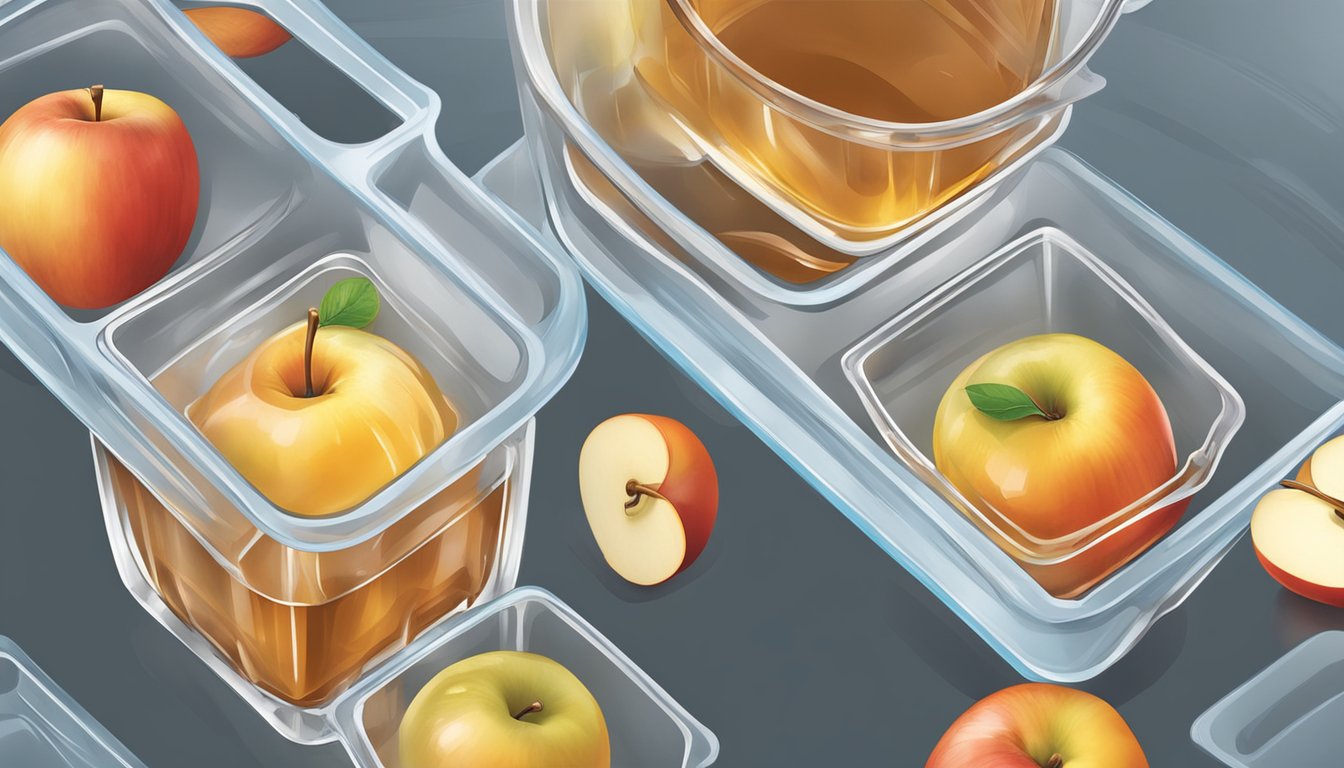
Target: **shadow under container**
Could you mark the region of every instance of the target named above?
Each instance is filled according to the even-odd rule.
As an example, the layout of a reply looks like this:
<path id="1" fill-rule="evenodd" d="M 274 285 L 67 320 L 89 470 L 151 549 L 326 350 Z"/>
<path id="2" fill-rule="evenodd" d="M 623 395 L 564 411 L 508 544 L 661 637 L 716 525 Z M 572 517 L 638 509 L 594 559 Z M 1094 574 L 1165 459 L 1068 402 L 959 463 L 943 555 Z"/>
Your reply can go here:
<path id="1" fill-rule="evenodd" d="M 1204 712 L 1191 727 L 1192 740 L 1207 753 L 1231 768 L 1271 768 L 1339 765 L 1344 754 L 1344 731 L 1339 727 L 1344 718 L 1344 632 L 1334 631 L 1320 633 L 1305 641 Z"/>
<path id="2" fill-rule="evenodd" d="M 594 695 L 605 717 L 611 742 L 611 765 L 647 768 L 702 768 L 714 763 L 720 749 L 717 738 L 591 625 L 548 591 L 533 587 L 521 587 L 453 622 L 431 631 L 387 665 L 368 677 L 342 698 L 336 709 L 337 726 L 349 754 L 359 768 L 404 768 L 398 757 L 398 728 L 410 704 L 422 687 L 447 666 L 482 653 L 501 650 L 532 652 L 553 659 L 575 674 Z"/>
<path id="3" fill-rule="evenodd" d="M 143 764 L 49 677 L 9 638 L 0 636 L 0 765 L 15 768 L 144 768 Z"/>
<path id="4" fill-rule="evenodd" d="M 1062 232 L 1049 228 L 1032 232 L 976 263 L 855 345 L 843 358 L 844 371 L 890 448 L 915 473 L 983 531 L 1053 596 L 1067 598 L 1078 596 L 1137 556 L 1179 522 L 1192 496 L 1207 483 L 1224 450 L 1244 418 L 1244 403 L 1230 384 L 1184 342 L 1143 297 L 1110 268 Z M 1155 390 L 1170 420 L 1177 459 L 1174 475 L 1122 509 L 1098 510 L 1092 523 L 1064 532 L 1031 530 L 986 499 L 956 486 L 934 465 L 932 447 L 935 415 L 946 390 L 967 366 L 992 351 L 1027 336 L 1053 333 L 1073 333 L 1099 342 L 1132 364 Z"/>
<path id="5" fill-rule="evenodd" d="M 1127 0 L 1022 0 L 1012 3 L 949 2 L 944 4 L 855 1 L 813 3 L 776 0 L 629 0 L 634 30 L 631 54 L 634 77 L 669 111 L 692 143 L 735 183 L 826 246 L 853 256 L 873 255 L 904 239 L 906 230 L 972 188 L 1003 177 L 1000 171 L 1043 149 L 1057 136 L 1062 114 L 1072 103 L 1098 90 L 1105 83 L 1085 66 L 1127 7 Z M 891 28 L 927 24 L 935 14 L 943 18 L 902 48 L 911 56 L 894 55 Z M 804 17 L 810 9 L 854 19 L 839 44 L 840 30 Z M 948 84 L 946 73 L 929 69 L 930 60 L 958 69 L 956 88 Z M 769 15 L 774 23 L 735 32 Z"/>

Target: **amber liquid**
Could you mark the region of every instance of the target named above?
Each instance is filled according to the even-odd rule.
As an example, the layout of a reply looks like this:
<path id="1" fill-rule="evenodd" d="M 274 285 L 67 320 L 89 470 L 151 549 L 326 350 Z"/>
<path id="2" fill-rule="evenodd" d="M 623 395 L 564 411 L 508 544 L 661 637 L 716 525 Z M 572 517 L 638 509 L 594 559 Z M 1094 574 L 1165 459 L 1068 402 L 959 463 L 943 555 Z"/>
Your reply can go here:
<path id="1" fill-rule="evenodd" d="M 176 616 L 206 637 L 243 676 L 267 692 L 299 706 L 321 705 L 352 683 L 370 662 L 404 645 L 452 611 L 475 602 L 487 584 L 497 558 L 507 496 L 507 486 L 500 486 L 464 512 L 450 502 L 464 493 L 473 494 L 480 474 L 471 472 L 370 542 L 330 553 L 310 553 L 287 548 L 254 532 L 239 561 L 246 582 L 227 569 L 121 464 L 111 460 L 112 480 L 127 510 L 126 525 L 151 584 Z"/>
<path id="2" fill-rule="evenodd" d="M 1044 69 L 1055 28 L 1055 0 L 691 0 L 696 12 L 724 46 L 769 80 L 811 100 L 860 117 L 900 123 L 930 123 L 969 116 L 1013 97 L 1036 79 Z M 835 135 L 796 118 L 747 87 L 711 57 L 687 31 L 671 7 L 675 0 L 631 0 L 640 40 L 634 67 L 640 82 L 682 118 L 684 124 L 758 182 L 844 239 L 859 241 L 887 236 L 938 208 L 1021 153 L 1044 128 L 1044 120 L 1027 121 L 969 144 L 948 148 L 882 147 Z M 687 212 L 696 219 L 704 213 L 693 209 Z"/>

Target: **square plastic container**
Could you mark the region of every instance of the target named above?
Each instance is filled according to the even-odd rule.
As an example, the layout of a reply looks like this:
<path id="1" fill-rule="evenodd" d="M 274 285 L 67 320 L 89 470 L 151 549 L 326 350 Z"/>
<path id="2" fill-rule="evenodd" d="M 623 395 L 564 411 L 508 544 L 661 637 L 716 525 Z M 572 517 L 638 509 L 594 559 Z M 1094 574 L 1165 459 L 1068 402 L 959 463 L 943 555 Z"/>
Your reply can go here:
<path id="1" fill-rule="evenodd" d="M 525 525 L 533 432 L 532 423 L 492 452 L 486 460 L 371 541 L 317 553 L 292 549 L 248 527 L 216 532 L 234 545 L 223 552 L 199 540 L 151 491 L 94 438 L 94 459 L 109 537 L 121 579 L 135 598 L 282 734 L 303 744 L 334 740 L 330 716 L 338 697 L 366 672 L 399 651 L 426 629 L 512 588 L 516 582 Z"/>
<path id="2" fill-rule="evenodd" d="M 1338 765 L 1344 750 L 1344 730 L 1339 726 L 1344 719 L 1344 632 L 1325 632 L 1310 638 L 1207 710 L 1192 724 L 1191 735 L 1197 745 L 1224 764 L 1236 768 L 1326 767 Z"/>
<path id="3" fill-rule="evenodd" d="M 527 651 L 549 657 L 569 669 L 590 689 L 604 713 L 611 740 L 613 766 L 651 768 L 702 768 L 715 762 L 719 749 L 717 738 L 585 620 L 548 591 L 523 586 L 453 622 L 426 634 L 404 653 L 359 684 L 339 704 L 336 716 L 342 739 L 356 765 L 365 768 L 399 768 L 396 732 L 407 707 L 422 687 L 443 668 L 472 655 L 499 650 Z"/>
<path id="4" fill-rule="evenodd" d="M 1092 678 L 1124 656 L 1164 614 L 1178 606 L 1245 531 L 1254 499 L 1295 467 L 1316 444 L 1344 424 L 1344 353 L 1183 233 L 1066 152 L 1048 148 L 1024 168 L 1013 185 L 994 188 L 971 212 L 963 211 L 899 247 L 900 258 L 868 258 L 804 303 L 766 294 L 713 263 L 713 236 L 679 213 L 604 141 L 567 99 L 547 58 L 535 56 L 529 41 L 537 39 L 533 2 L 519 1 L 511 21 L 527 141 L 481 173 L 487 186 L 512 194 L 532 222 L 549 225 L 597 291 L 659 349 L 748 426 L 887 553 L 920 580 L 1023 675 L 1069 683 Z M 1128 284 L 1245 402 L 1245 419 L 1208 482 L 1191 496 L 1183 524 L 1075 600 L 1052 597 L 988 536 L 892 452 L 845 373 L 844 353 L 921 299 L 1007 245 L 1045 227 L 1063 232 Z M 575 158 L 590 164 L 598 180 L 621 193 L 595 201 L 574 179 Z"/>
<path id="5" fill-rule="evenodd" d="M 60 688 L 9 638 L 0 636 L 0 765 L 24 768 L 144 768 L 143 764 Z"/>
<path id="6" fill-rule="evenodd" d="M 953 278 L 850 349 L 841 360 L 844 370 L 890 447 L 918 475 L 967 515 L 1054 594 L 1071 597 L 1120 567 L 1150 543 L 1147 539 L 1123 540 L 1150 518 L 1163 533 L 1178 519 L 1188 499 L 1205 485 L 1245 414 L 1241 398 L 1217 372 L 1195 353 L 1134 289 L 1101 261 L 1057 229 L 1044 229 L 1022 237 Z M 966 367 L 986 353 L 1024 337 L 1048 333 L 1074 333 L 1097 341 L 1133 364 L 1155 389 L 1169 417 L 1179 462 L 1173 475 L 1145 496 L 1083 528 L 1046 538 L 1025 530 L 985 498 L 964 496 L 933 464 L 934 416 L 948 387 Z M 1107 550 L 1098 567 L 1082 563 L 1095 550 Z"/>
<path id="7" fill-rule="evenodd" d="M 156 95 L 178 111 L 194 140 L 201 166 L 203 195 L 196 233 L 170 275 L 124 304 L 101 313 L 70 313 L 53 303 L 13 261 L 0 254 L 0 339 L 207 545 L 227 552 L 231 532 L 250 528 L 294 550 L 312 552 L 343 550 L 381 534 L 473 468 L 528 420 L 574 370 L 586 331 L 581 282 L 573 268 L 541 244 L 529 228 L 447 162 L 433 138 L 439 99 L 396 69 L 313 0 L 269 0 L 240 4 L 264 11 L 393 114 L 396 126 L 382 137 L 353 146 L 323 139 L 250 79 L 173 6 L 162 0 L 28 0 L 0 8 L 0 110 L 13 109 L 47 92 L 100 82 Z M 384 292 L 386 332 L 421 357 L 464 418 L 460 430 L 404 473 L 356 507 L 325 517 L 293 516 L 250 486 L 183 415 L 184 402 L 268 333 L 303 319 L 292 312 L 338 275 L 369 275 Z"/>

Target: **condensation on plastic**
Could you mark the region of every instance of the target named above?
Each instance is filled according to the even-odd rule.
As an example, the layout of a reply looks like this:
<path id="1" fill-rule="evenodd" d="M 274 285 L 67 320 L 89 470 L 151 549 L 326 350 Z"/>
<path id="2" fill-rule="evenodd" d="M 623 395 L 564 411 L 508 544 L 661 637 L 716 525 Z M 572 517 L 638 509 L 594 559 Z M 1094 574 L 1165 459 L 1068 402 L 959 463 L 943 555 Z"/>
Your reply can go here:
<path id="1" fill-rule="evenodd" d="M 284 546 L 310 552 L 342 550 L 377 536 L 474 466 L 525 422 L 561 386 L 576 365 L 587 327 L 578 273 L 515 215 L 448 163 L 432 134 L 441 107 L 437 96 L 397 70 L 314 0 L 258 0 L 236 3 L 270 15 L 394 114 L 400 124 L 385 136 L 363 144 L 345 145 L 322 139 L 243 73 L 165 0 L 29 0 L 0 7 L 0 114 L 43 94 L 97 80 L 155 94 L 179 112 L 193 137 L 202 170 L 202 206 L 192 241 L 170 275 L 129 301 L 106 312 L 68 312 L 51 301 L 12 260 L 0 254 L 0 339 L 229 566 L 237 531 L 253 528 Z M 203 372 L 182 367 L 203 364 L 202 351 L 218 352 L 216 367 L 240 360 L 242 350 L 223 336 L 243 327 L 264 337 L 295 321 L 276 311 L 324 267 L 369 276 L 381 285 L 401 345 L 418 348 L 468 416 L 461 429 L 409 470 L 354 508 L 326 517 L 299 517 L 279 508 L 245 481 L 186 418 L 177 397 L 201 393 Z"/>
<path id="2" fill-rule="evenodd" d="M 339 703 L 335 717 L 350 755 L 359 768 L 401 768 L 397 753 L 397 727 L 417 692 L 440 671 L 455 662 L 483 653 L 502 649 L 538 653 L 559 662 L 582 680 L 597 700 L 606 720 L 611 741 L 612 765 L 648 768 L 703 768 L 714 762 L 720 749 L 717 738 L 590 624 L 548 591 L 532 587 L 520 587 L 458 621 L 427 633 L 398 658 L 364 680 Z"/>
<path id="3" fill-rule="evenodd" d="M 145 768 L 143 764 L 46 674 L 9 638 L 0 636 L 0 765 L 18 768 Z"/>
<path id="4" fill-rule="evenodd" d="M 1308 639 L 1208 709 L 1192 724 L 1191 735 L 1196 745 L 1231 768 L 1285 768 L 1289 766 L 1339 766 L 1344 749 L 1344 730 L 1339 726 L 1344 719 L 1344 632 L 1331 630 Z"/>
<path id="5" fill-rule="evenodd" d="M 850 286 L 827 301 L 803 305 L 775 302 L 717 268 L 715 254 L 686 246 L 709 238 L 677 213 L 590 129 L 569 101 L 545 58 L 538 59 L 532 0 L 518 0 L 511 21 L 527 144 L 480 175 L 489 185 L 537 202 L 525 185 L 541 183 L 543 206 L 528 211 L 534 222 L 550 224 L 595 288 L 659 348 L 760 436 L 889 554 L 913 573 L 1016 668 L 1033 678 L 1072 682 L 1091 678 L 1123 657 L 1160 617 L 1178 605 L 1245 531 L 1253 498 L 1290 470 L 1319 440 L 1344 422 L 1344 353 L 1178 230 L 1068 153 L 1049 148 L 1023 170 L 1015 185 L 992 192 L 976 209 L 907 244 L 904 259 L 876 258 Z M 1077 599 L 1052 598 L 997 546 L 888 449 L 839 364 L 844 351 L 964 269 L 1042 226 L 1061 230 L 1128 283 L 1244 400 L 1247 416 L 1209 482 L 1193 497 L 1182 524 L 1140 556 Z M 599 169 L 604 189 L 581 187 L 575 159 Z M 678 226 L 661 226 L 643 214 L 654 209 Z"/>

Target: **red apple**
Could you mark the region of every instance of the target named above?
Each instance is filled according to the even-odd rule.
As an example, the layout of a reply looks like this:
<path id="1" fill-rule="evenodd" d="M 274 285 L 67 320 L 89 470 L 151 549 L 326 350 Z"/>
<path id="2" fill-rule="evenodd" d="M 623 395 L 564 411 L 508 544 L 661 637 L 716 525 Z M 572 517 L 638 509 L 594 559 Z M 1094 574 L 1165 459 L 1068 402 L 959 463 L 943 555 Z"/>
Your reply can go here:
<path id="1" fill-rule="evenodd" d="M 949 386 L 936 412 L 932 449 L 938 471 L 1003 532 L 981 525 L 1008 552 L 1022 560 L 1023 567 L 1054 596 L 1075 597 L 1137 555 L 1174 525 L 1189 502 L 1185 501 L 1154 511 L 1075 556 L 1045 563 L 1096 537 L 1105 520 L 1169 482 L 1177 471 L 1176 449 L 1169 418 L 1155 390 L 1136 367 L 1102 344 L 1075 334 L 1054 333 L 1028 337 L 999 347 L 970 364 Z M 994 400 L 977 404 L 973 398 L 984 391 Z"/>
<path id="2" fill-rule="evenodd" d="M 592 431 L 582 447 L 579 464 L 581 498 L 589 524 L 607 563 L 622 577 L 638 585 L 660 584 L 690 566 L 704 549 L 715 522 L 718 503 L 718 485 L 715 467 L 705 446 L 686 426 L 670 418 L 643 414 L 625 414 L 606 420 Z"/>
<path id="3" fill-rule="evenodd" d="M 247 9 L 223 6 L 219 7 L 205 7 L 187 10 L 183 12 L 209 39 L 227 55 L 234 58 L 248 58 L 260 56 L 277 49 L 291 38 L 287 30 L 264 14 Z"/>
<path id="4" fill-rule="evenodd" d="M 80 309 L 102 308 L 124 301 L 163 277 L 182 253 L 195 223 L 200 186 L 197 157 L 190 135 L 176 112 L 165 103 L 147 94 L 96 87 L 53 93 L 26 104 L 0 125 L 0 246 L 57 303 Z"/>
<path id="5" fill-rule="evenodd" d="M 1303 465 L 1297 475 L 1298 487 L 1275 489 L 1262 498 L 1252 515 L 1251 534 L 1256 556 L 1268 573 L 1287 589 L 1310 599 L 1333 606 L 1344 607 L 1344 436 L 1323 444 Z"/>
<path id="6" fill-rule="evenodd" d="M 934 749 L 924 768 L 1147 768 L 1148 762 L 1136 738 L 1120 714 L 1106 702 L 1088 693 L 1063 686 L 1043 684 L 1022 684 L 996 692 L 974 704 L 949 727 Z"/>

